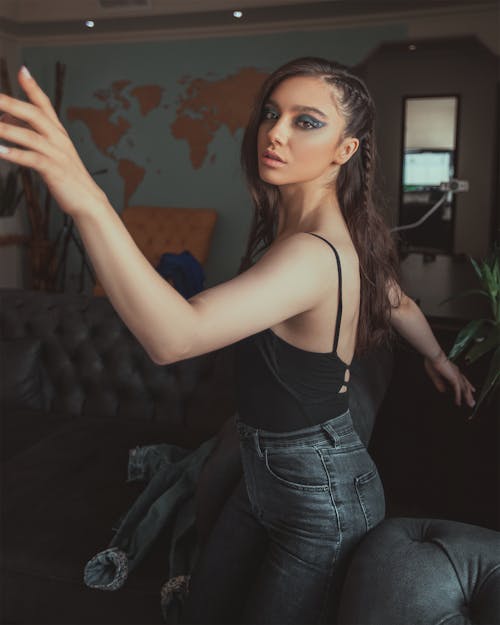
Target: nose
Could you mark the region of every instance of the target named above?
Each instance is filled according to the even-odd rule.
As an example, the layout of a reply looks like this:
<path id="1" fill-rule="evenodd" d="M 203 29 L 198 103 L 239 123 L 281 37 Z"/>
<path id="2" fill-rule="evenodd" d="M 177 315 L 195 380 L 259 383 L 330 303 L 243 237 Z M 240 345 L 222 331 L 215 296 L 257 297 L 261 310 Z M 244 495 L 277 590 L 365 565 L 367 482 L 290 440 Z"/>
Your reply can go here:
<path id="1" fill-rule="evenodd" d="M 287 139 L 287 132 L 285 124 L 285 119 L 281 118 L 271 125 L 267 133 L 269 139 L 271 143 L 275 143 L 283 145 Z"/>

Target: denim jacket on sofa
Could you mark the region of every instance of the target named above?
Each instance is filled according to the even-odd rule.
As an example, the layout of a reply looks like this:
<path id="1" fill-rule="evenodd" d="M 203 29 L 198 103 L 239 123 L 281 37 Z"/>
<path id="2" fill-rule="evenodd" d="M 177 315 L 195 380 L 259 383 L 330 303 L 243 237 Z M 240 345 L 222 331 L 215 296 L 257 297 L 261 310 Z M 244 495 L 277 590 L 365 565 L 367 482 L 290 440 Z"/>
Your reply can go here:
<path id="1" fill-rule="evenodd" d="M 216 435 L 193 450 L 170 444 L 165 444 L 137 447 L 129 451 L 128 472 L 128 482 L 140 480 L 149 482 L 144 490 L 127 513 L 117 523 L 116 532 L 107 549 L 96 554 L 86 565 L 84 571 L 84 582 L 89 587 L 104 590 L 116 590 L 122 587 L 130 573 L 144 557 L 154 541 L 167 525 L 171 530 L 170 548 L 165 568 L 167 581 L 161 589 L 161 605 L 164 618 L 170 622 L 176 622 L 174 613 L 180 606 L 174 600 L 183 598 L 191 569 L 197 556 L 195 500 L 194 494 L 198 477 L 205 461 L 215 446 Z"/>

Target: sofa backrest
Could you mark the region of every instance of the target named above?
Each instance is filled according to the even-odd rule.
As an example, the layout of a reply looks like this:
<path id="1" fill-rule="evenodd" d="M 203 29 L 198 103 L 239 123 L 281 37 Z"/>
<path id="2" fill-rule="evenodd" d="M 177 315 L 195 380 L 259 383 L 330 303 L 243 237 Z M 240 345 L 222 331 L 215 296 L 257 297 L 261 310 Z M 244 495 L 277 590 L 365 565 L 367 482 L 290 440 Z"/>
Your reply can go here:
<path id="1" fill-rule="evenodd" d="M 32 408 L 62 415 L 79 416 L 136 417 L 146 419 L 166 419 L 178 421 L 185 419 L 189 402 L 199 387 L 207 384 L 216 369 L 217 352 L 165 366 L 155 364 L 117 314 L 106 298 L 75 294 L 55 294 L 36 291 L 0 290 L 0 339 L 2 344 L 3 380 L 0 389 L 3 401 L 17 408 Z"/>

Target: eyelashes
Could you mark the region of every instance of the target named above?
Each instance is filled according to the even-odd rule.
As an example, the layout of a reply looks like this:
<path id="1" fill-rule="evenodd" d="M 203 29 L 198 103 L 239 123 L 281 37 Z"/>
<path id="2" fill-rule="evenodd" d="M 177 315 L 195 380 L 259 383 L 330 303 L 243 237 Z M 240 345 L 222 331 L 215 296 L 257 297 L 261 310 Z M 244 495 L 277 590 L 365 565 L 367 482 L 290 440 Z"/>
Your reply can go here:
<path id="1" fill-rule="evenodd" d="M 326 124 L 320 121 L 309 115 L 303 114 L 296 118 L 295 122 L 301 129 L 305 130 L 309 130 L 313 129 L 320 128 Z M 270 108 L 264 108 L 261 117 L 261 121 L 265 121 L 277 118 L 278 114 Z M 275 117 L 271 117 L 274 115 Z"/>

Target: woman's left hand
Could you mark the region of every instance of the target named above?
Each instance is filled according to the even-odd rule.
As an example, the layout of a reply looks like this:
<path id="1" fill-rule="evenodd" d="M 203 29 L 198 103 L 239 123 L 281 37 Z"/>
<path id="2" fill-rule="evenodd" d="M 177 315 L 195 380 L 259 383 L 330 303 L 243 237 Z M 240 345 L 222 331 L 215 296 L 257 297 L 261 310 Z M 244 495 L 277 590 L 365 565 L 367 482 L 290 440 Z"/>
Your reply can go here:
<path id="1" fill-rule="evenodd" d="M 473 393 L 476 389 L 456 365 L 449 360 L 443 351 L 440 356 L 432 360 L 426 356 L 424 359 L 424 366 L 429 376 L 438 390 L 443 393 L 446 389 L 445 380 L 451 385 L 455 396 L 455 402 L 459 407 L 463 398 L 471 408 L 475 405 L 475 401 L 473 397 Z"/>
<path id="2" fill-rule="evenodd" d="M 29 74 L 21 69 L 18 73 L 18 81 L 30 100 L 27 103 L 0 93 L 0 118 L 0 138 L 9 142 L 12 147 L 0 149 L 0 158 L 35 170 L 42 176 L 52 196 L 63 211 L 73 216 L 91 209 L 97 204 L 106 199 L 104 192 L 94 181 L 82 162 L 67 132 L 60 121 L 48 97 Z"/>

